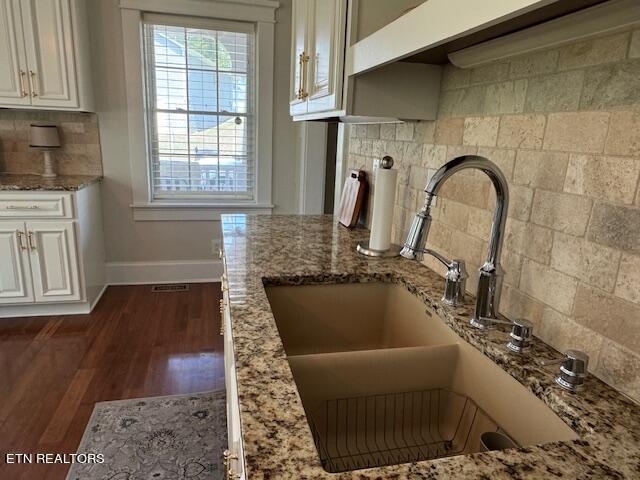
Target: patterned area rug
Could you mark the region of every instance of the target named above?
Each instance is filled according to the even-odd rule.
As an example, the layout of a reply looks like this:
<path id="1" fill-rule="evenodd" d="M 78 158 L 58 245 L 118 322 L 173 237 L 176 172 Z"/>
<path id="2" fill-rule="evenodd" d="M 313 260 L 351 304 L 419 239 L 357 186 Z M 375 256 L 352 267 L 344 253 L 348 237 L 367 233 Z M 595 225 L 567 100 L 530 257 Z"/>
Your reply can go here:
<path id="1" fill-rule="evenodd" d="M 78 453 L 104 454 L 104 463 L 73 464 L 66 480 L 216 480 L 225 478 L 221 459 L 222 453 L 227 444 L 225 395 L 223 390 L 204 393 L 103 402 L 96 404 L 78 449 Z"/>

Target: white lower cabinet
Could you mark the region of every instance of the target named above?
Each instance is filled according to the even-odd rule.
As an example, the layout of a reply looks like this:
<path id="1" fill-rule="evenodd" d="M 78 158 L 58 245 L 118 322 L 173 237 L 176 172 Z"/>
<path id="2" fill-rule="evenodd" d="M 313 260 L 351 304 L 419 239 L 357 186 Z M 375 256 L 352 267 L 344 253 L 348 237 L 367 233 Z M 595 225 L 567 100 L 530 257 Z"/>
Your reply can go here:
<path id="1" fill-rule="evenodd" d="M 34 302 L 28 249 L 24 222 L 10 221 L 1 221 L 0 226 L 0 270 L 0 304 L 7 303 L 13 303 Z"/>
<path id="2" fill-rule="evenodd" d="M 225 284 L 225 276 L 222 281 L 223 291 L 223 298 L 221 302 L 222 325 L 221 334 L 223 331 L 224 339 L 225 381 L 226 391 L 227 413 L 228 447 L 225 456 L 226 479 L 245 480 L 244 457 L 240 417 L 236 370 L 232 332 L 232 327 L 228 294 Z"/>
<path id="3" fill-rule="evenodd" d="M 0 303 L 69 301 L 80 300 L 79 280 L 74 225 L 71 221 L 59 222 L 0 222 L 0 257 L 4 259 L 1 266 Z"/>
<path id="4" fill-rule="evenodd" d="M 81 299 L 77 259 L 78 255 L 75 238 L 74 221 L 59 222 L 27 222 L 26 230 L 30 247 L 31 270 L 36 301 L 76 301 Z"/>
<path id="5" fill-rule="evenodd" d="M 104 288 L 104 253 L 101 216 L 99 204 L 99 183 L 73 193 L 37 192 L 0 192 L 0 317 L 58 314 L 88 313 L 95 304 Z"/>

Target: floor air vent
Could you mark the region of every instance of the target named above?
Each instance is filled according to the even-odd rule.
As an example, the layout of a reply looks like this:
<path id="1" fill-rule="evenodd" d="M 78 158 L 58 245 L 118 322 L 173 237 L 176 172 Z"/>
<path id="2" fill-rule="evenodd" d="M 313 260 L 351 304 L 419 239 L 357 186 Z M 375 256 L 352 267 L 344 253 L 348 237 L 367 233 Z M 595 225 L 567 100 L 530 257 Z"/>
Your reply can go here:
<path id="1" fill-rule="evenodd" d="M 152 292 L 181 292 L 189 290 L 189 284 L 161 284 L 157 285 L 152 285 Z"/>

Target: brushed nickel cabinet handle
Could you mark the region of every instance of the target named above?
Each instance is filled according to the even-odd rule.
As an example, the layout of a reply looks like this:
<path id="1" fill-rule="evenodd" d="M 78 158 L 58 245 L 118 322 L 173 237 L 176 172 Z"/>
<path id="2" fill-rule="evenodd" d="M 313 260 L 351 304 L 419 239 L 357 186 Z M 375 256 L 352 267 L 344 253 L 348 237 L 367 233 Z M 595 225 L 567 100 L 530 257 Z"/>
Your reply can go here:
<path id="1" fill-rule="evenodd" d="M 28 231 L 27 236 L 28 246 L 31 251 L 35 251 L 37 247 L 36 244 L 34 236 L 34 234 L 32 231 Z"/>
<path id="2" fill-rule="evenodd" d="M 20 72 L 20 79 L 21 93 L 21 97 L 25 97 L 28 96 L 28 92 L 25 86 L 25 81 L 26 73 L 25 71 L 21 69 Z"/>
<path id="3" fill-rule="evenodd" d="M 238 454 L 233 454 L 228 450 L 223 450 L 223 463 L 225 467 L 225 480 L 236 480 L 240 478 L 240 475 L 233 470 L 230 465 L 232 460 L 238 460 Z"/>
<path id="4" fill-rule="evenodd" d="M 38 89 L 37 77 L 36 73 L 34 71 L 30 70 L 31 81 L 32 95 L 33 97 L 37 97 L 39 88 Z"/>
<path id="5" fill-rule="evenodd" d="M 16 233 L 21 250 L 27 250 L 27 246 L 24 241 L 25 233 L 19 230 L 17 230 Z"/>
<path id="6" fill-rule="evenodd" d="M 35 210 L 40 209 L 40 206 L 34 204 L 34 205 L 23 206 L 17 205 L 7 205 L 5 208 L 8 210 Z"/>
<path id="7" fill-rule="evenodd" d="M 225 303 L 224 299 L 221 299 L 219 303 L 220 317 L 220 336 L 224 336 L 225 324 L 224 317 L 224 313 Z"/>

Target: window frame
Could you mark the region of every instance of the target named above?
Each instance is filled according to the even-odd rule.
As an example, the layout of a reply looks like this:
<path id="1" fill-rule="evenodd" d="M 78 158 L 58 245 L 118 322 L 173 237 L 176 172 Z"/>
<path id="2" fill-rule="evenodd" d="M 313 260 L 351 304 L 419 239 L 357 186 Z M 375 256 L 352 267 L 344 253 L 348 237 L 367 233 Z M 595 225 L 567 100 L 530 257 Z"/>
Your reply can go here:
<path id="1" fill-rule="evenodd" d="M 154 117 L 153 113 L 159 111 L 156 105 L 154 86 L 157 81 L 148 64 L 150 52 L 147 51 L 148 45 L 143 45 L 143 64 L 145 83 L 145 120 L 147 127 L 147 147 L 149 166 L 149 179 L 152 201 L 175 201 L 200 202 L 235 201 L 252 201 L 256 194 L 256 181 L 258 173 L 257 157 L 256 152 L 256 97 L 255 93 L 257 74 L 255 52 L 255 25 L 250 22 L 237 22 L 191 17 L 183 17 L 177 18 L 173 15 L 153 14 L 143 14 L 143 37 L 145 25 L 161 25 L 184 28 L 198 28 L 206 30 L 240 33 L 250 35 L 252 44 L 251 64 L 247 73 L 247 79 L 250 89 L 247 99 L 247 110 L 244 114 L 236 113 L 247 119 L 248 133 L 248 142 L 252 150 L 250 161 L 251 177 L 251 188 L 246 193 L 213 191 L 209 193 L 191 191 L 159 193 L 154 187 L 154 169 L 156 160 L 153 147 Z M 188 107 L 184 114 L 190 115 L 194 114 Z M 229 112 L 230 117 L 237 114 L 233 112 Z M 216 68 L 215 73 L 221 73 Z"/>
<path id="2" fill-rule="evenodd" d="M 123 35 L 127 101 L 127 113 L 133 201 L 131 205 L 135 221 L 164 220 L 217 220 L 221 214 L 238 212 L 271 213 L 273 208 L 271 187 L 272 167 L 272 135 L 274 64 L 274 33 L 275 11 L 280 4 L 270 0 L 254 0 L 250 3 L 240 0 L 215 0 L 211 2 L 202 2 L 198 0 L 120 0 Z M 254 121 L 255 131 L 254 157 L 255 166 L 254 197 L 250 200 L 232 198 L 210 197 L 155 199 L 151 179 L 151 160 L 148 142 L 149 136 L 146 107 L 146 78 L 143 42 L 143 14 L 148 18 L 161 13 L 167 23 L 171 19 L 177 25 L 186 21 L 191 25 L 221 26 L 228 22 L 253 23 L 255 46 Z"/>

